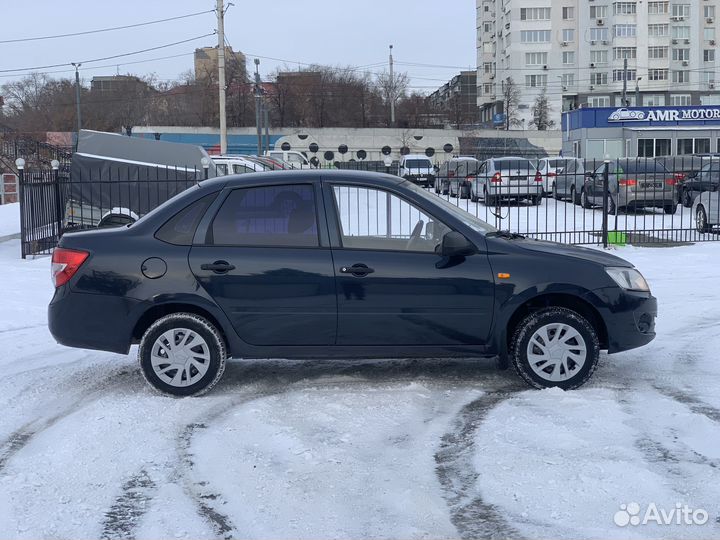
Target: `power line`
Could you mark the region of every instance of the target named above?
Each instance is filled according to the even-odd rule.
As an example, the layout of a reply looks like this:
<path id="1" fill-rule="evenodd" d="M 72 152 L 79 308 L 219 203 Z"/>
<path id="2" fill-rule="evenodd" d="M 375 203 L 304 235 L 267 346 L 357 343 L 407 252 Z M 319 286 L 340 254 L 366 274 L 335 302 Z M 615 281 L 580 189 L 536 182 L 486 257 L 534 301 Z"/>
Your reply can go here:
<path id="1" fill-rule="evenodd" d="M 214 10 L 205 10 L 207 11 L 197 12 L 180 16 L 156 20 L 128 25 L 113 27 L 91 30 L 64 34 L 45 36 L 41 36 L 26 38 L 21 38 L 5 40 L 0 40 L 0 44 L 4 44 L 25 42 L 45 40 L 62 38 L 79 36 L 119 30 L 134 28 L 163 23 L 197 16 L 208 13 L 214 12 Z"/>
<path id="2" fill-rule="evenodd" d="M 211 33 L 167 44 L 122 54 L 87 60 L 83 60 L 75 63 L 85 64 L 103 61 L 140 54 L 174 46 L 205 38 L 211 36 L 215 35 L 215 31 Z M 35 71 L 44 69 L 48 69 L 72 65 L 68 62 L 59 64 L 11 69 L 0 70 L 0 73 L 7 73 L 25 71 Z"/>

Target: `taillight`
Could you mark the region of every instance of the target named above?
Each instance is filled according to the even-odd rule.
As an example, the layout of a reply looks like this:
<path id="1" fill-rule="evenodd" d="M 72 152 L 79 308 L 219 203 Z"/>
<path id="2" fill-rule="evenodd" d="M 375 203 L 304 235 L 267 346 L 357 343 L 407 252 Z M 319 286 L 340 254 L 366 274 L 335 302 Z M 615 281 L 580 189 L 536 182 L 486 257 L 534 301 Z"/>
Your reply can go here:
<path id="1" fill-rule="evenodd" d="M 686 175 L 682 173 L 677 173 L 674 175 L 675 183 L 679 183 L 683 182 L 686 178 Z"/>
<path id="2" fill-rule="evenodd" d="M 543 182 L 543 177 L 539 170 L 535 176 L 535 182 Z"/>
<path id="3" fill-rule="evenodd" d="M 491 183 L 502 183 L 502 177 L 500 172 L 496 172 L 492 178 L 491 179 Z"/>
<path id="4" fill-rule="evenodd" d="M 66 284 L 73 276 L 88 257 L 89 253 L 84 251 L 61 248 L 56 248 L 53 252 L 51 266 L 51 276 L 56 288 Z"/>
<path id="5" fill-rule="evenodd" d="M 471 182 L 476 179 L 476 176 L 474 175 L 469 175 L 467 176 L 466 177 L 466 181 Z"/>
<path id="6" fill-rule="evenodd" d="M 624 179 L 619 181 L 619 185 L 622 186 L 636 186 L 637 184 L 637 180 L 633 179 Z"/>

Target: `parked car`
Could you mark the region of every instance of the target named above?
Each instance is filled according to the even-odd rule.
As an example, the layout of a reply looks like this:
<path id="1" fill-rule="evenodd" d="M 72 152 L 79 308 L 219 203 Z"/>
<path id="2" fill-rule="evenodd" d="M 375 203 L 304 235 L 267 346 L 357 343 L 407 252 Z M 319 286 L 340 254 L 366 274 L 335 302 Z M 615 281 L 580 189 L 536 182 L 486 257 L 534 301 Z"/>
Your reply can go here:
<path id="1" fill-rule="evenodd" d="M 462 158 L 457 161 L 454 166 L 454 174 L 450 177 L 448 185 L 448 194 L 452 197 L 467 198 L 471 198 L 471 184 L 475 179 L 480 168 L 481 162 L 473 158 Z"/>
<path id="2" fill-rule="evenodd" d="M 298 151 L 288 150 L 271 150 L 266 152 L 265 151 L 265 156 L 288 163 L 291 168 L 300 169 L 307 169 L 312 167 L 306 156 L 302 153 Z"/>
<path id="3" fill-rule="evenodd" d="M 708 233 L 712 232 L 714 228 L 720 226 L 720 188 L 717 184 L 709 191 L 702 192 L 694 202 L 692 211 L 695 218 L 696 228 L 699 233 Z"/>
<path id="4" fill-rule="evenodd" d="M 581 159 L 568 160 L 567 164 L 562 171 L 557 173 L 553 183 L 553 197 L 557 200 L 569 200 L 575 204 L 580 204 L 580 195 L 586 179 L 585 172 L 585 162 Z"/>
<path id="5" fill-rule="evenodd" d="M 698 173 L 694 177 L 686 179 L 685 181 L 678 185 L 678 198 L 680 203 L 687 208 L 692 208 L 695 202 L 695 198 L 703 192 L 710 191 L 717 191 L 718 185 L 720 185 L 720 161 L 714 160 L 706 163 Z"/>
<path id="6" fill-rule="evenodd" d="M 541 204 L 543 188 L 543 177 L 537 170 L 533 162 L 526 158 L 509 156 L 489 159 L 480 164 L 476 178 L 472 182 L 470 197 L 474 202 L 482 198 L 486 206 L 494 206 L 504 200 L 527 200 L 536 205 Z"/>
<path id="7" fill-rule="evenodd" d="M 673 214 L 676 210 L 675 184 L 677 180 L 662 164 L 653 159 L 644 158 L 611 160 L 608 165 L 608 213 L 652 207 L 661 208 L 668 214 Z M 589 173 L 581 193 L 581 204 L 585 209 L 603 205 L 603 178 L 605 167 L 604 161 L 595 171 Z"/>
<path id="8" fill-rule="evenodd" d="M 218 176 L 223 176 L 233 174 L 241 174 L 253 172 L 261 172 L 266 170 L 265 166 L 238 156 L 211 156 L 214 165 Z"/>
<path id="9" fill-rule="evenodd" d="M 435 172 L 434 167 L 430 159 L 426 156 L 422 154 L 409 154 L 401 157 L 400 162 L 399 176 L 407 180 L 409 180 L 419 185 L 429 187 L 434 187 L 435 181 Z"/>
<path id="10" fill-rule="evenodd" d="M 550 194 L 554 193 L 554 187 L 557 181 L 556 179 L 558 175 L 562 173 L 570 166 L 577 169 L 577 163 L 583 161 L 577 158 L 568 158 L 559 157 L 555 158 L 543 158 L 538 161 L 537 169 L 543 178 L 543 187 L 545 194 Z"/>
<path id="11" fill-rule="evenodd" d="M 457 178 L 467 179 L 467 171 L 478 167 L 480 162 L 476 158 L 467 156 L 454 157 L 440 165 L 436 178 L 435 185 L 435 192 L 443 195 L 450 194 L 450 183 Z M 455 194 L 461 191 L 456 180 L 453 187 L 456 188 Z"/>
<path id="12" fill-rule="evenodd" d="M 223 177 L 194 186 L 126 228 L 64 234 L 51 259 L 55 293 L 49 305 L 49 329 L 57 341 L 68 346 L 126 353 L 137 342 L 140 369 L 152 387 L 174 395 L 194 395 L 207 391 L 221 379 L 227 358 L 288 358 L 499 357 L 501 365 L 513 364 L 521 377 L 533 387 L 578 388 L 594 373 L 601 348 L 614 353 L 642 346 L 655 337 L 656 300 L 639 271 L 623 259 L 595 250 L 533 240 L 495 228 L 407 181 L 384 174 L 349 171 L 290 171 Z"/>
<path id="13" fill-rule="evenodd" d="M 275 159 L 268 156 L 246 155 L 244 158 L 264 166 L 266 169 L 273 170 L 282 170 L 292 168 L 287 164 L 280 160 Z"/>
<path id="14" fill-rule="evenodd" d="M 684 203 L 684 183 L 694 180 L 703 168 L 713 162 L 720 171 L 720 157 L 714 155 L 698 154 L 697 155 L 667 156 L 655 158 L 655 160 L 663 164 L 676 178 L 676 188 L 677 202 Z M 692 206 L 692 199 L 697 193 L 690 195 L 690 198 L 686 197 L 685 203 L 688 208 Z"/>

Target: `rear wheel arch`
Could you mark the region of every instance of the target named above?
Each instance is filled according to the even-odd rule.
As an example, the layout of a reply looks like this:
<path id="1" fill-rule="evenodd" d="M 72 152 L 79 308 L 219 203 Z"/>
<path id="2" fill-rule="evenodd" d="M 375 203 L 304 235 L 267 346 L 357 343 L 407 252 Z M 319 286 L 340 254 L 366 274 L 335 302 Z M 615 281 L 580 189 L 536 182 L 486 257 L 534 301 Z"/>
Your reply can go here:
<path id="1" fill-rule="evenodd" d="M 138 320 L 133 329 L 132 335 L 133 343 L 138 343 L 142 338 L 145 333 L 156 321 L 165 316 L 177 313 L 189 313 L 197 315 L 204 318 L 215 327 L 220 334 L 225 343 L 226 348 L 231 352 L 229 349 L 231 345 L 223 325 L 211 312 L 197 305 L 188 303 L 168 303 L 155 305 L 146 310 Z"/>
<path id="2" fill-rule="evenodd" d="M 509 350 L 512 337 L 519 324 L 530 314 L 545 308 L 554 307 L 560 307 L 572 310 L 585 318 L 593 327 L 597 333 L 601 349 L 607 349 L 609 342 L 608 332 L 602 317 L 595 307 L 585 300 L 573 294 L 561 293 L 550 293 L 531 298 L 515 309 L 504 328 L 504 347 Z"/>

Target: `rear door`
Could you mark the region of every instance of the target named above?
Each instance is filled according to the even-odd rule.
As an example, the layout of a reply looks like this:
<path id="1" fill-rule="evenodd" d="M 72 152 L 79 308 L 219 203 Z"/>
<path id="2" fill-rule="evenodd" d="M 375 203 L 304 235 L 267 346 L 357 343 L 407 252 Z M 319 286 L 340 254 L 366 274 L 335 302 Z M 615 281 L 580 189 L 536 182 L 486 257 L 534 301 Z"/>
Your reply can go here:
<path id="1" fill-rule="evenodd" d="M 224 200 L 211 222 L 205 225 L 206 231 L 199 230 L 189 256 L 190 267 L 198 282 L 223 310 L 241 339 L 254 346 L 303 345 L 331 345 L 335 342 L 336 322 L 336 302 L 333 264 L 326 229 L 318 225 L 324 221 L 319 191 L 319 181 L 293 184 L 263 185 L 226 190 Z"/>

